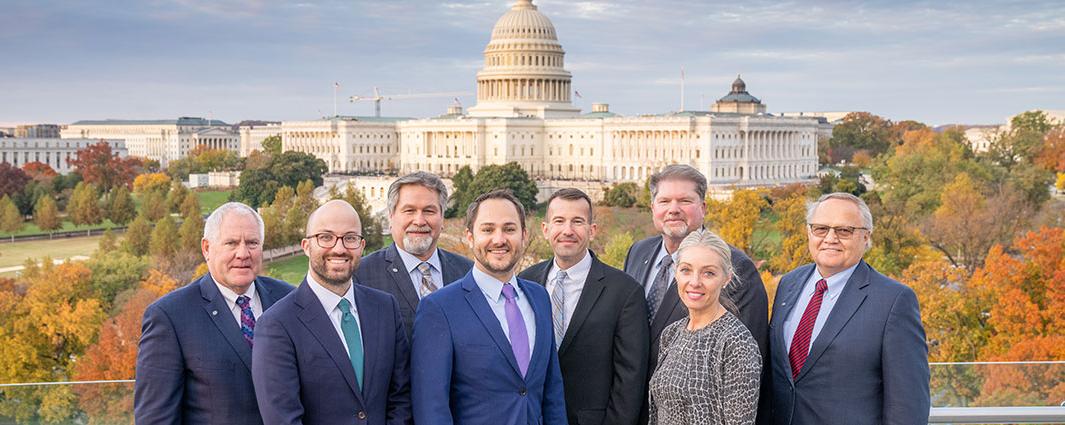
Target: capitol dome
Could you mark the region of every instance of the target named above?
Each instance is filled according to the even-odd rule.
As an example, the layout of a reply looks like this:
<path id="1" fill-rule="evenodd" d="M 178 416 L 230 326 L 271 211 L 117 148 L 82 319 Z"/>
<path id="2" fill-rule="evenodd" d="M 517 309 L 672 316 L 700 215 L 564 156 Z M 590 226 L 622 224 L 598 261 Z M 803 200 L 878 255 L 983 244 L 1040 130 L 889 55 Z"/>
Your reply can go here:
<path id="1" fill-rule="evenodd" d="M 558 40 L 554 25 L 530 0 L 518 0 L 496 23 L 491 33 L 491 38 L 484 51 L 484 66 L 477 74 L 477 105 L 469 109 L 470 114 L 476 116 L 501 116 L 505 117 L 522 116 L 568 116 L 578 114 L 579 110 L 571 106 L 571 74 L 564 69 L 564 51 Z"/>

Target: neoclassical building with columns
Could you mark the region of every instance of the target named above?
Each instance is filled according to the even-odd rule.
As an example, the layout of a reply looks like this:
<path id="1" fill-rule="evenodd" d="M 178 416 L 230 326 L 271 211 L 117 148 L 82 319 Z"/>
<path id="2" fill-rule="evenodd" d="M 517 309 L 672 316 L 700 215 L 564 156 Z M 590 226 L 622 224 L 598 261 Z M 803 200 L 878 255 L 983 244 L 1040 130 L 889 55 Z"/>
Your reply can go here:
<path id="1" fill-rule="evenodd" d="M 529 0 L 519 0 L 496 22 L 484 54 L 484 65 L 476 76 L 477 102 L 466 111 L 454 105 L 443 115 L 424 119 L 357 117 L 340 117 L 310 121 L 287 121 L 280 124 L 284 149 L 307 152 L 324 160 L 332 173 L 392 175 L 422 170 L 448 177 L 467 165 L 475 172 L 484 166 L 516 162 L 540 182 L 583 181 L 607 185 L 623 182 L 642 182 L 661 167 L 675 163 L 689 164 L 703 171 L 714 189 L 808 182 L 817 178 L 817 139 L 831 136 L 831 125 L 821 117 L 785 117 L 766 113 L 766 105 L 748 92 L 745 82 L 738 76 L 728 93 L 708 111 L 684 111 L 652 115 L 624 116 L 610 112 L 607 104 L 596 104 L 586 114 L 572 104 L 571 74 L 565 69 L 565 54 L 550 20 Z"/>

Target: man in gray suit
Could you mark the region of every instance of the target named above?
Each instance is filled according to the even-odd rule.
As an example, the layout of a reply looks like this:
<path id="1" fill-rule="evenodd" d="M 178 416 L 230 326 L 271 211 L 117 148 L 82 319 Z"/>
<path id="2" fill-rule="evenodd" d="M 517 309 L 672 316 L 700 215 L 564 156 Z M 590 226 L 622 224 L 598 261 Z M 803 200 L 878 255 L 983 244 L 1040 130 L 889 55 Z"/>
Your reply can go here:
<path id="1" fill-rule="evenodd" d="M 708 182 L 704 175 L 690 165 L 674 164 L 664 168 L 650 177 L 651 207 L 654 226 L 661 233 L 634 243 L 627 254 L 623 270 L 642 285 L 645 292 L 649 314 L 651 340 L 648 379 L 653 374 L 658 360 L 660 345 L 659 338 L 667 325 L 687 317 L 688 312 L 679 297 L 673 271 L 676 252 L 682 240 L 693 231 L 702 227 L 707 210 L 705 199 Z M 737 307 L 740 319 L 750 331 L 758 345 L 763 359 L 768 356 L 768 298 L 759 274 L 751 259 L 739 249 L 730 246 L 733 266 L 738 279 L 734 278 L 723 294 Z M 768 402 L 760 402 L 758 424 L 769 424 L 769 406 Z M 768 372 L 763 372 L 761 395 L 763 401 L 768 395 Z M 646 395 L 640 423 L 647 423 Z"/>
<path id="2" fill-rule="evenodd" d="M 438 289 L 465 276 L 474 265 L 470 260 L 437 247 L 443 223 L 448 196 L 446 187 L 438 176 L 420 171 L 400 177 L 391 184 L 388 191 L 388 204 L 391 233 L 394 243 L 363 258 L 354 279 L 359 284 L 390 293 L 397 300 L 409 339 L 412 333 L 414 314 L 421 299 Z"/>
<path id="3" fill-rule="evenodd" d="M 778 286 L 771 324 L 771 343 L 772 403 L 774 423 L 778 425 L 835 424 L 926 424 L 930 407 L 927 347 L 917 300 L 913 290 L 879 273 L 861 259 L 871 244 L 873 221 L 869 208 L 861 199 L 847 193 L 825 194 L 808 208 L 807 221 L 810 254 L 814 261 L 785 275 Z"/>

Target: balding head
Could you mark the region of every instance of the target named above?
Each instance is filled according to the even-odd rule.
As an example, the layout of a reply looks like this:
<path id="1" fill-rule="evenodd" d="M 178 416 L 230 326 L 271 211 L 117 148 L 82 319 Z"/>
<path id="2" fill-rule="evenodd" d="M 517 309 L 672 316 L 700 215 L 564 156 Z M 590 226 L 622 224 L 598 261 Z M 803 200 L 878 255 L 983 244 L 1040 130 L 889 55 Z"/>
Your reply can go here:
<path id="1" fill-rule="evenodd" d="M 335 226 L 341 224 L 349 224 L 353 221 L 355 228 L 361 229 L 361 220 L 356 210 L 348 202 L 338 199 L 328 201 L 312 212 L 308 218 L 306 229 L 306 235 L 314 235 L 326 230 L 333 230 L 335 234 L 335 229 L 328 229 L 324 227 Z"/>
<path id="2" fill-rule="evenodd" d="M 307 237 L 302 240 L 302 247 L 309 260 L 310 269 L 308 274 L 317 282 L 338 295 L 343 295 L 351 284 L 351 276 L 356 272 L 364 245 L 360 218 L 356 210 L 344 200 L 332 200 L 322 205 L 309 216 L 306 228 Z"/>

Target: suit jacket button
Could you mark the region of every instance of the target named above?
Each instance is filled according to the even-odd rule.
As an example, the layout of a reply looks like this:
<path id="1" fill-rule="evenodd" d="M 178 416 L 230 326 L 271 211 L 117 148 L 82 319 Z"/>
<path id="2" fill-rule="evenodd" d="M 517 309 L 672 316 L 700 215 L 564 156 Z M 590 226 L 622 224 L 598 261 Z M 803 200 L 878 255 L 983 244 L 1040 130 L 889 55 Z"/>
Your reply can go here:
<path id="1" fill-rule="evenodd" d="M 365 420 L 367 417 L 366 413 L 363 411 L 359 411 L 357 414 L 357 418 L 361 420 Z"/>
<path id="2" fill-rule="evenodd" d="M 525 388 L 521 388 L 519 392 L 519 395 L 524 396 L 528 395 L 527 394 L 527 390 Z"/>

